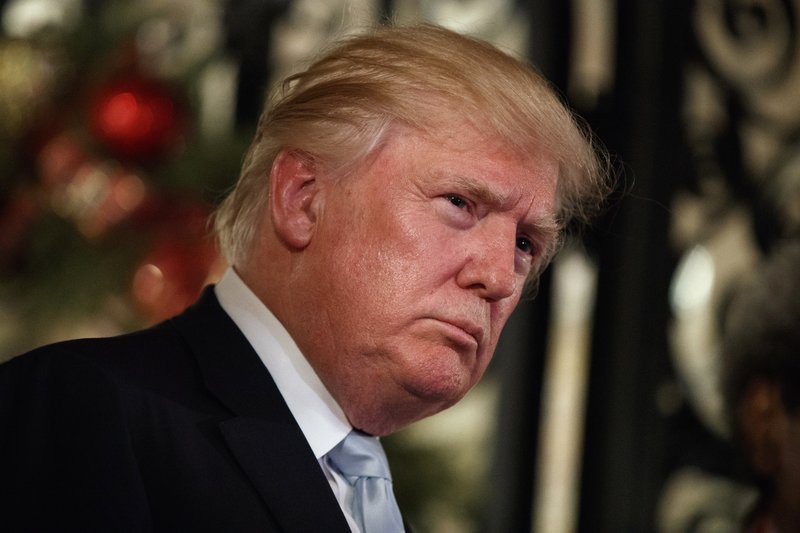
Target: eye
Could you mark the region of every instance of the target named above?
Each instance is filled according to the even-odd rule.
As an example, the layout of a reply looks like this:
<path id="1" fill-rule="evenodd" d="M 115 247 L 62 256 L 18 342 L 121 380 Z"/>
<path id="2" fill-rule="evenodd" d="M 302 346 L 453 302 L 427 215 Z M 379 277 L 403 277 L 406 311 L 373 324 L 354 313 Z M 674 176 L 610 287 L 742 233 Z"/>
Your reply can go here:
<path id="1" fill-rule="evenodd" d="M 528 254 L 533 255 L 534 251 L 534 246 L 533 242 L 529 239 L 523 236 L 518 236 L 516 239 L 516 247 L 520 250 Z"/>
<path id="2" fill-rule="evenodd" d="M 452 227 L 462 229 L 466 229 L 470 227 L 476 222 L 478 213 L 476 204 L 469 199 L 455 193 L 445 193 L 436 197 L 436 211 L 444 223 Z"/>
<path id="3" fill-rule="evenodd" d="M 457 207 L 461 209 L 465 209 L 468 205 L 466 201 L 458 195 L 453 194 L 449 194 L 445 197 L 450 203 Z"/>

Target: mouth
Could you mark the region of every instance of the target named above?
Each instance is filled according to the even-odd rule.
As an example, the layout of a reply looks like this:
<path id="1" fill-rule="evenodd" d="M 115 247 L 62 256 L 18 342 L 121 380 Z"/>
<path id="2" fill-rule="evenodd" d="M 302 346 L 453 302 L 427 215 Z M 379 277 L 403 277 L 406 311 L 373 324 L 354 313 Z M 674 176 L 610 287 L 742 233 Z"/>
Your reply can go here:
<path id="1" fill-rule="evenodd" d="M 480 346 L 483 335 L 483 328 L 476 323 L 469 320 L 450 318 L 433 318 L 433 320 L 440 324 L 446 335 L 451 341 L 463 346 L 470 346 L 477 349 Z"/>

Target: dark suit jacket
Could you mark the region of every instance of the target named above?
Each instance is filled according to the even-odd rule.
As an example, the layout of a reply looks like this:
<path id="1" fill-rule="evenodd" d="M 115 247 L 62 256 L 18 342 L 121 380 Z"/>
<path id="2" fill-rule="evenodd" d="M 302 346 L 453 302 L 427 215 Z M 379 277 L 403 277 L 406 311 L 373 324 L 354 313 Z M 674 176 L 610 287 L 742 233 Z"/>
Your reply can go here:
<path id="1" fill-rule="evenodd" d="M 266 369 L 240 331 L 220 307 L 212 290 L 207 289 L 197 304 L 179 316 L 144 331 L 114 338 L 71 341 L 40 348 L 0 366 L 0 531 L 102 531 L 349 532 L 349 528 L 316 459 Z"/>

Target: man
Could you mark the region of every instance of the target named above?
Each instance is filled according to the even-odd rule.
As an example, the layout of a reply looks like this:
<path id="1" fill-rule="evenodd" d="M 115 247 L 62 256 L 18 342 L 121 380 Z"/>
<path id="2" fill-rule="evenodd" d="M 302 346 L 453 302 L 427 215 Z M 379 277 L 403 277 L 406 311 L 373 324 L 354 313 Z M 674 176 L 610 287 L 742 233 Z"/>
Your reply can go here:
<path id="1" fill-rule="evenodd" d="M 736 294 L 728 312 L 723 343 L 724 392 L 735 439 L 760 491 L 760 499 L 743 531 L 755 533 L 787 533 L 800 531 L 800 275 L 800 242 L 789 241 L 775 248 L 758 276 Z"/>
<path id="2" fill-rule="evenodd" d="M 603 163 L 589 138 L 539 74 L 490 46 L 433 26 L 382 29 L 343 41 L 305 71 L 290 78 L 265 109 L 236 187 L 218 210 L 215 221 L 222 249 L 233 268 L 188 311 L 148 330 L 117 338 L 74 341 L 40 349 L 11 361 L 0 371 L 0 516 L 20 521 L 21 529 L 211 531 L 386 532 L 404 529 L 389 486 L 368 485 L 338 459 L 353 447 L 360 461 L 382 454 L 376 438 L 453 405 L 479 380 L 491 358 L 501 330 L 527 284 L 533 283 L 556 249 L 565 224 L 588 215 L 603 199 L 607 186 Z M 376 450 L 364 452 L 351 437 Z"/>

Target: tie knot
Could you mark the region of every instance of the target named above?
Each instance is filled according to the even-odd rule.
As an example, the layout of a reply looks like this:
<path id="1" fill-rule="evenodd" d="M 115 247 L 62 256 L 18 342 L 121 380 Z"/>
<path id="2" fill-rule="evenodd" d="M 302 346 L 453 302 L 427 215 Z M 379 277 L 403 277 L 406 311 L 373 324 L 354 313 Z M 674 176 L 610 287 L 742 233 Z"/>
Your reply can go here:
<path id="1" fill-rule="evenodd" d="M 352 482 L 355 482 L 355 478 L 366 477 L 376 477 L 391 480 L 387 458 L 377 438 L 366 434 L 357 430 L 353 430 L 333 449 L 327 455 L 333 466 Z"/>
<path id="2" fill-rule="evenodd" d="M 352 515 L 362 533 L 402 533 L 404 529 L 401 515 L 393 494 L 387 459 L 378 439 L 354 429 L 333 449 L 326 456 L 329 465 L 343 475 L 353 488 L 351 506 Z"/>

